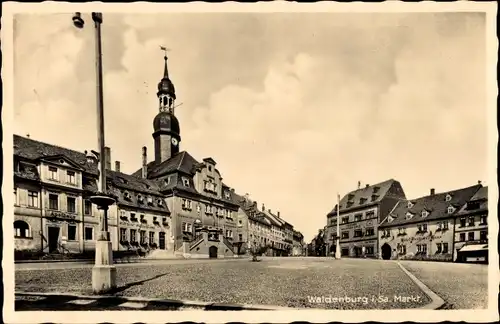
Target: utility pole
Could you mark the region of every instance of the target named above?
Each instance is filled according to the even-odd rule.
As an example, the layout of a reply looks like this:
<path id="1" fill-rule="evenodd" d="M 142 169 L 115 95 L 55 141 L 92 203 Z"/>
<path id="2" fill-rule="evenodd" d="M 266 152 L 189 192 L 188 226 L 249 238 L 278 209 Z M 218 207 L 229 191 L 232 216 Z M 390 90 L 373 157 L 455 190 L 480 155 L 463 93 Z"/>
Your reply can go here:
<path id="1" fill-rule="evenodd" d="M 337 215 L 336 234 L 337 232 L 336 239 L 336 245 L 335 258 L 337 259 L 341 259 L 340 252 L 340 226 L 339 228 L 340 222 L 340 194 L 337 194 Z"/>

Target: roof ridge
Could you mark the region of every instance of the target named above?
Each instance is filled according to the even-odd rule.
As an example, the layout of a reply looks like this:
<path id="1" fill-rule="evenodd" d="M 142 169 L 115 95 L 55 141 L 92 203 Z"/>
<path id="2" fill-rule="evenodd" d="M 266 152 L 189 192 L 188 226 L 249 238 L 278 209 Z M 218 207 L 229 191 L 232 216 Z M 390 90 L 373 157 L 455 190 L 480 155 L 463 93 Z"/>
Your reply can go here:
<path id="1" fill-rule="evenodd" d="M 43 144 L 48 145 L 61 149 L 84 155 L 85 155 L 85 153 L 81 151 L 79 151 L 61 146 L 60 145 L 52 144 L 47 142 L 43 142 L 39 140 L 35 140 L 31 138 L 25 137 L 17 134 L 13 134 L 14 137 L 18 137 L 24 140 L 31 141 Z M 14 145 L 16 144 L 14 143 L 13 143 Z M 62 154 L 57 154 L 60 155 Z M 55 154 L 54 156 L 56 156 Z"/>

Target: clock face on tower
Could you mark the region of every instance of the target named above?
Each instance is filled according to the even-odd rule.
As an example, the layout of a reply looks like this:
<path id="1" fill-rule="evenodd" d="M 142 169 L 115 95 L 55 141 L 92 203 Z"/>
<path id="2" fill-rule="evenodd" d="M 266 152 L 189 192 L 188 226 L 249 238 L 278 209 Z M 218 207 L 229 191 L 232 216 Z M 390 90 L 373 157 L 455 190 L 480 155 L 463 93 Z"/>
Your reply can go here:
<path id="1" fill-rule="evenodd" d="M 172 138 L 171 141 L 174 146 L 177 146 L 178 142 L 176 138 Z"/>

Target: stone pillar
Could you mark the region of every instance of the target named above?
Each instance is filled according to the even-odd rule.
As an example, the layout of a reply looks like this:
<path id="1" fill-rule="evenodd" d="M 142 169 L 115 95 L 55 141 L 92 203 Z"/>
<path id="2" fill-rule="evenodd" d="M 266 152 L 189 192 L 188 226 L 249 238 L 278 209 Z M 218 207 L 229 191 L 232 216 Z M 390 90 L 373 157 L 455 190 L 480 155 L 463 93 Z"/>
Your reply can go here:
<path id="1" fill-rule="evenodd" d="M 95 244 L 96 254 L 95 264 L 92 270 L 92 285 L 94 293 L 105 293 L 116 288 L 116 268 L 113 264 L 112 249 L 112 244 L 109 239 L 109 233 L 107 230 L 107 218 L 108 206 L 104 207 L 100 207 L 102 214 L 102 218 L 100 232 L 98 236 L 98 239 Z"/>

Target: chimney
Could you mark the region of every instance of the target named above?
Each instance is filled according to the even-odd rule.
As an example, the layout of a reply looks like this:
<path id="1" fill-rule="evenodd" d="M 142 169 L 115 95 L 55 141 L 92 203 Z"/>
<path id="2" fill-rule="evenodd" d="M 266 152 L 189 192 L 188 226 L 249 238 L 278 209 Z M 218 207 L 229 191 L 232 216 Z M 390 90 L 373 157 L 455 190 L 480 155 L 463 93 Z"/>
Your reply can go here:
<path id="1" fill-rule="evenodd" d="M 100 161 L 105 163 L 105 169 L 107 170 L 111 170 L 111 149 L 109 147 L 105 147 L 104 150 L 104 161 Z"/>
<path id="2" fill-rule="evenodd" d="M 244 197 L 245 201 L 248 201 L 249 199 L 249 194 L 247 193 L 245 193 Z"/>
<path id="3" fill-rule="evenodd" d="M 265 206 L 263 202 L 262 206 L 262 210 L 264 213 L 265 209 Z"/>
<path id="4" fill-rule="evenodd" d="M 120 172 L 120 161 L 115 161 L 115 170 L 116 172 Z"/>
<path id="5" fill-rule="evenodd" d="M 280 218 L 280 211 L 277 211 L 277 217 Z"/>
<path id="6" fill-rule="evenodd" d="M 268 208 L 268 212 L 271 214 L 272 213 L 270 208 L 269 210 Z"/>
<path id="7" fill-rule="evenodd" d="M 142 178 L 146 179 L 147 177 L 147 148 L 145 145 L 142 149 Z"/>
<path id="8" fill-rule="evenodd" d="M 435 190 L 436 189 L 432 188 L 430 190 L 430 195 L 434 195 L 435 194 Z"/>
<path id="9" fill-rule="evenodd" d="M 234 194 L 235 190 L 234 187 L 233 189 L 232 187 L 231 192 L 233 192 Z"/>
<path id="10" fill-rule="evenodd" d="M 358 189 L 362 188 L 361 187 L 361 181 L 358 181 Z"/>
<path id="11" fill-rule="evenodd" d="M 369 188 L 369 184 L 366 184 L 366 188 Z"/>
<path id="12" fill-rule="evenodd" d="M 481 185 L 482 184 L 481 180 L 478 180 L 478 185 Z"/>

